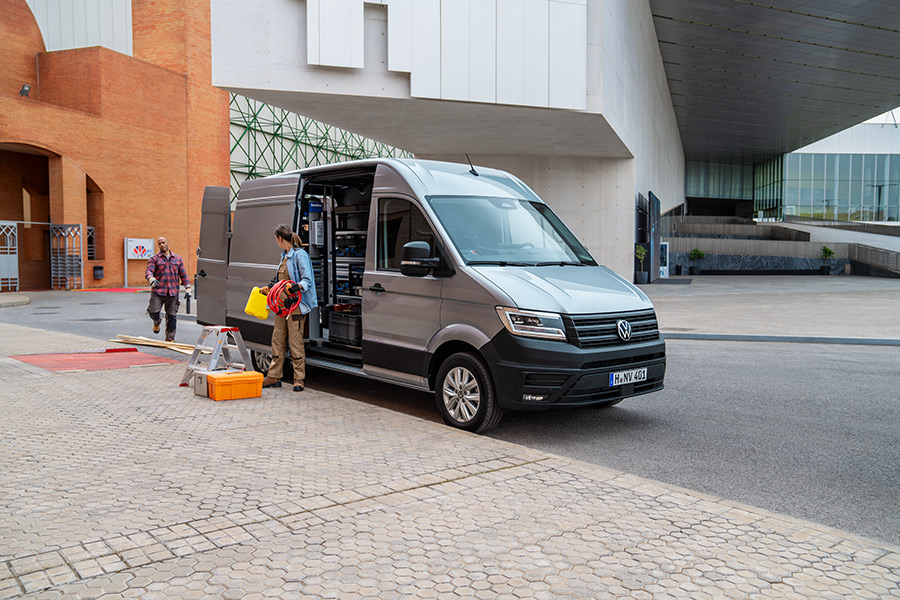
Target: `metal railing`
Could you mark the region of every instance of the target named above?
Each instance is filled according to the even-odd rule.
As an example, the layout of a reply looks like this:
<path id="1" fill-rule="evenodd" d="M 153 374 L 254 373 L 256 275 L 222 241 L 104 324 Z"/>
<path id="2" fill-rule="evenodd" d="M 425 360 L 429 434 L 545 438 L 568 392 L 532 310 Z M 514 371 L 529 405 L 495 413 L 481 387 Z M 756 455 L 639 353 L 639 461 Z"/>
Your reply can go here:
<path id="1" fill-rule="evenodd" d="M 82 244 L 81 225 L 72 225 L 50 224 L 50 250 L 51 284 L 53 289 L 83 289 L 83 279 Z"/>
<path id="2" fill-rule="evenodd" d="M 5 291 L 19 291 L 18 253 L 18 243 L 17 222 L 12 222 L 4 221 L 0 223 L 0 292 Z"/>
<path id="3" fill-rule="evenodd" d="M 91 226 L 86 226 L 86 256 L 87 260 L 95 260 L 96 256 L 96 244 L 95 227 Z"/>
<path id="4" fill-rule="evenodd" d="M 859 244 L 850 244 L 848 250 L 850 260 L 891 271 L 896 273 L 900 273 L 900 252 L 892 251 Z"/>
<path id="5" fill-rule="evenodd" d="M 670 212 L 661 216 L 660 221 L 660 229 L 663 236 L 669 235 L 677 230 L 679 224 L 692 225 L 707 225 L 711 226 L 738 225 L 755 225 L 754 219 L 749 219 L 738 217 L 708 216 L 682 215 L 674 214 Z"/>
<path id="6" fill-rule="evenodd" d="M 784 217 L 784 222 L 834 228 L 881 235 L 900 236 L 900 225 L 895 226 L 879 224 L 854 222 L 850 221 L 842 221 L 793 216 L 788 215 Z"/>

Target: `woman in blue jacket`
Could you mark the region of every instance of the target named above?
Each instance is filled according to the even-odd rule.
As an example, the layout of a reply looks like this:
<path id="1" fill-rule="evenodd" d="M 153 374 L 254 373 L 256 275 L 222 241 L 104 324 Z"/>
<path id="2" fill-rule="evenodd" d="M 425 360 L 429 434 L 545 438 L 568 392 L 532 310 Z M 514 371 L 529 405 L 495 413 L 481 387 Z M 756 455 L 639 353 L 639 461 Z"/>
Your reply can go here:
<path id="1" fill-rule="evenodd" d="M 287 317 L 274 316 L 275 323 L 272 338 L 272 361 L 262 387 L 280 387 L 286 352 L 290 349 L 294 373 L 293 378 L 295 392 L 303 391 L 305 378 L 305 350 L 303 336 L 307 315 L 313 307 L 317 306 L 317 300 L 311 260 L 307 252 L 302 249 L 300 237 L 286 224 L 281 224 L 274 230 L 276 242 L 282 250 L 280 263 L 273 284 L 278 281 L 288 279 L 298 285 L 301 292 L 301 299 Z M 264 293 L 268 293 L 269 286 L 260 289 Z"/>

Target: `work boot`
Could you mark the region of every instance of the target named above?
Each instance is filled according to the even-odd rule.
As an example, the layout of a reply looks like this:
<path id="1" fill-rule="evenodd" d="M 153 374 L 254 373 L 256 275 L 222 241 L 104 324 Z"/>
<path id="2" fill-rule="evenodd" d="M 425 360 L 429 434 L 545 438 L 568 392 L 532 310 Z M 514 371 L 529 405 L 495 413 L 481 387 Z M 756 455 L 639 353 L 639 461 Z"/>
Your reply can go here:
<path id="1" fill-rule="evenodd" d="M 174 342 L 175 340 L 175 331 L 171 332 L 167 331 L 166 334 L 166 341 L 169 342 Z"/>
<path id="2" fill-rule="evenodd" d="M 153 333 L 158 334 L 160 330 L 161 320 L 154 320 L 153 323 Z"/>
<path id="3" fill-rule="evenodd" d="M 262 388 L 280 388 L 282 384 L 281 380 L 274 378 L 265 377 L 263 381 Z"/>

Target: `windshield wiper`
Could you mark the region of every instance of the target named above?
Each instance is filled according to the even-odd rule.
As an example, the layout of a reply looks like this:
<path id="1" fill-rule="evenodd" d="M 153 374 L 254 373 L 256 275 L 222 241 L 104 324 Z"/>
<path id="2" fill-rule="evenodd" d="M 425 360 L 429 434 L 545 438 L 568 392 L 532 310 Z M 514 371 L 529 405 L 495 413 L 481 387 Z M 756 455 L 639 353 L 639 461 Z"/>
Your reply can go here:
<path id="1" fill-rule="evenodd" d="M 538 266 L 565 266 L 569 265 L 574 266 L 585 266 L 585 263 L 581 262 L 561 261 L 552 261 L 550 262 L 540 262 L 535 265 Z"/>
<path id="2" fill-rule="evenodd" d="M 524 262 L 510 261 L 469 261 L 466 265 L 485 265 L 508 266 L 535 266 L 535 263 Z"/>

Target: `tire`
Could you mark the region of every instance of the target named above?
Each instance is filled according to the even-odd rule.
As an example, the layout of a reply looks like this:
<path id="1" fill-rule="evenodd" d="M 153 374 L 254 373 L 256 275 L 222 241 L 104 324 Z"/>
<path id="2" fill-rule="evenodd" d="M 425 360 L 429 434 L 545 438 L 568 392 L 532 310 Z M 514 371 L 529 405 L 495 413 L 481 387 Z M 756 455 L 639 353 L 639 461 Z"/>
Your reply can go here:
<path id="1" fill-rule="evenodd" d="M 480 358 L 472 353 L 458 353 L 450 356 L 441 364 L 435 383 L 435 398 L 438 410 L 447 425 L 464 430 L 479 433 L 485 433 L 496 427 L 502 416 L 502 410 L 497 403 L 493 382 L 489 371 Z"/>
<path id="2" fill-rule="evenodd" d="M 271 354 L 257 351 L 255 350 L 251 350 L 252 365 L 255 370 L 265 375 L 267 375 L 272 359 Z"/>

